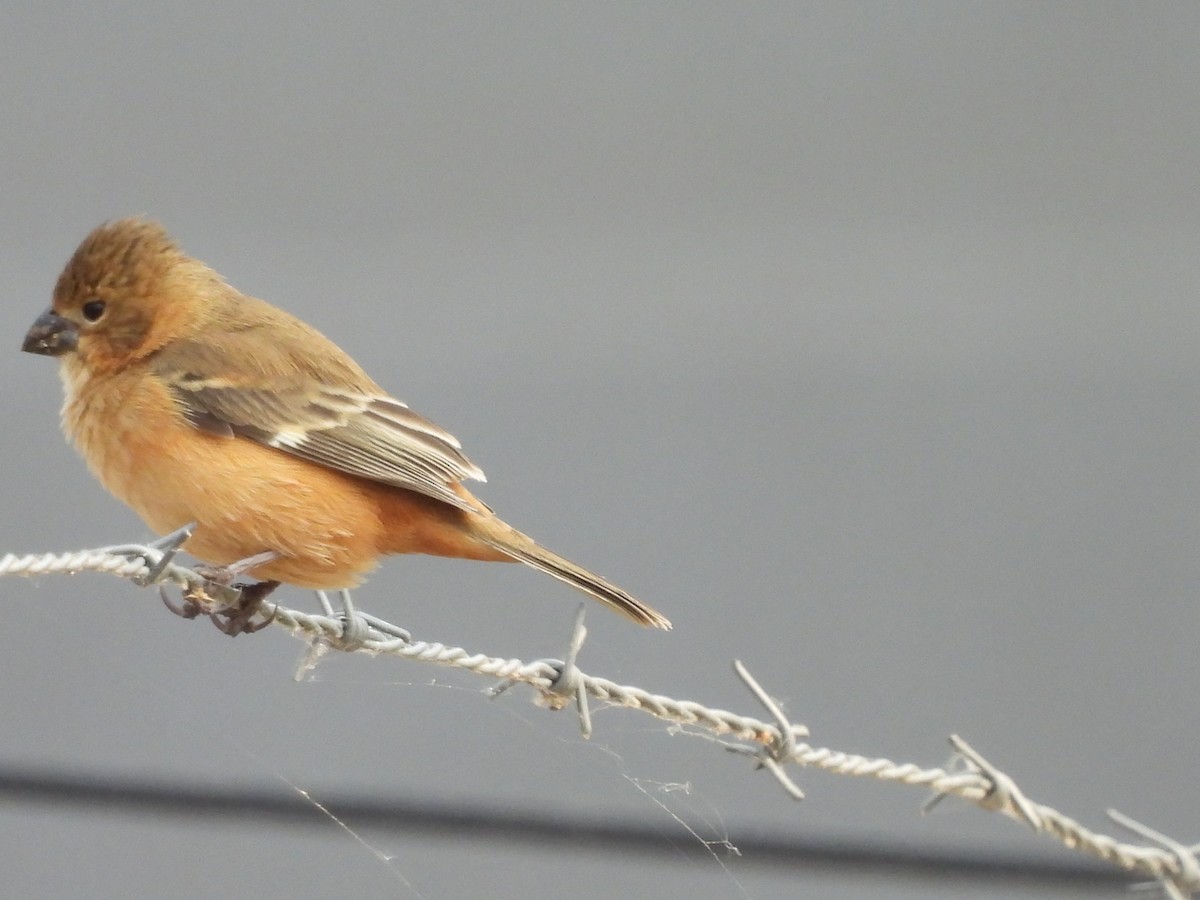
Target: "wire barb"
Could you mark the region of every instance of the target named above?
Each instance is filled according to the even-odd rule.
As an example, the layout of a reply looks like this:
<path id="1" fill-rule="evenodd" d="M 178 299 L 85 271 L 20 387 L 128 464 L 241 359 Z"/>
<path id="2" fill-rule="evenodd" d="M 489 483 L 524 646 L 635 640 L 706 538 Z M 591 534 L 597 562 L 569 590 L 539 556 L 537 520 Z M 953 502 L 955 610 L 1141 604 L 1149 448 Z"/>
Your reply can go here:
<path id="1" fill-rule="evenodd" d="M 135 583 L 143 587 L 159 583 L 165 571 L 171 564 L 184 543 L 191 537 L 193 531 L 196 526 L 196 522 L 192 522 L 146 546 L 160 552 L 159 559 L 142 578 L 134 579 Z M 133 557 L 138 558 L 136 552 Z"/>
<path id="2" fill-rule="evenodd" d="M 1196 857 L 1200 850 L 1200 845 L 1187 846 L 1130 817 L 1110 808 L 1106 811 L 1109 818 L 1129 831 L 1161 847 L 1173 856 L 1177 868 L 1173 871 L 1160 874 L 1158 883 L 1172 900 L 1184 900 L 1200 891 L 1200 860 Z"/>
<path id="3" fill-rule="evenodd" d="M 730 748 L 756 757 L 794 798 L 804 796 L 783 770 L 786 764 L 817 768 L 828 772 L 932 789 L 936 797 L 954 796 L 990 811 L 999 812 L 1057 841 L 1065 847 L 1158 881 L 1171 898 L 1178 900 L 1200 893 L 1200 845 L 1188 847 L 1111 810 L 1112 819 L 1150 843 L 1146 845 L 1127 843 L 1090 830 L 1054 808 L 1031 800 L 1005 775 L 957 735 L 950 737 L 957 755 L 949 766 L 928 768 L 808 745 L 808 729 L 790 723 L 783 711 L 740 662 L 735 662 L 735 671 L 770 715 L 773 722 L 658 694 L 581 672 L 576 663 L 586 635 L 582 613 L 577 614 L 566 660 L 537 660 L 527 663 L 517 659 L 494 657 L 439 643 L 416 640 L 405 629 L 357 610 L 345 595 L 340 612 L 321 594 L 322 613 L 313 614 L 277 604 L 267 624 L 283 627 L 318 651 L 335 649 L 451 666 L 499 681 L 489 692 L 495 697 L 515 684 L 527 684 L 558 709 L 573 699 L 577 705 L 585 738 L 591 731 L 588 698 L 648 714 L 679 727 L 696 729 L 760 746 Z M 196 572 L 174 562 L 172 545 L 159 541 L 159 546 L 130 544 L 72 553 L 0 556 L 0 575 L 30 576 L 91 571 L 113 574 L 140 583 L 177 584 L 186 592 L 221 603 L 238 601 L 238 590 L 227 600 L 219 589 Z M 318 656 L 312 650 L 296 676 L 311 670 Z"/>
<path id="4" fill-rule="evenodd" d="M 949 739 L 955 751 L 968 765 L 967 771 L 977 772 L 985 777 L 990 785 L 982 799 L 977 802 L 984 808 L 999 812 L 1024 823 L 1037 832 L 1042 831 L 1045 826 L 1036 807 L 1023 793 L 1012 779 L 990 763 L 964 740 L 956 734 Z"/>
<path id="5" fill-rule="evenodd" d="M 794 800 L 803 800 L 805 795 L 789 776 L 783 767 L 785 763 L 794 761 L 797 747 L 796 737 L 809 737 L 809 731 L 804 725 L 792 725 L 777 702 L 765 691 L 740 660 L 734 659 L 733 664 L 734 670 L 755 696 L 775 719 L 778 727 L 778 734 L 766 746 L 756 749 L 734 746 L 730 750 L 758 758 L 757 768 L 766 768 Z"/>
<path id="6" fill-rule="evenodd" d="M 349 652 L 360 649 L 364 645 L 369 633 L 369 627 L 365 620 L 356 612 L 349 589 L 341 589 L 338 594 L 342 605 L 342 613 L 340 617 L 342 622 L 342 630 L 339 649 Z"/>
<path id="7" fill-rule="evenodd" d="M 548 705 L 557 709 L 563 708 L 567 702 L 574 700 L 579 717 L 581 734 L 584 739 L 591 739 L 592 727 L 585 680 L 576 663 L 579 654 L 586 639 L 587 631 L 584 624 L 586 608 L 582 602 L 577 608 L 567 652 L 562 662 L 549 660 L 545 662 L 558 668 L 558 673 L 545 692 Z"/>

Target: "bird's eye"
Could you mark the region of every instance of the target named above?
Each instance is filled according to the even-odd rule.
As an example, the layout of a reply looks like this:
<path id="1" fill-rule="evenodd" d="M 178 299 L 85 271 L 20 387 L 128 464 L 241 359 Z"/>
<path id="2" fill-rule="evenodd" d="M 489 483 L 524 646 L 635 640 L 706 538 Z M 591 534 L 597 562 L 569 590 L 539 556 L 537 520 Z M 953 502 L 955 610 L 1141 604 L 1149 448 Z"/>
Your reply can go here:
<path id="1" fill-rule="evenodd" d="M 96 322 L 101 318 L 105 311 L 106 305 L 104 301 L 97 299 L 92 299 L 83 304 L 82 311 L 84 318 L 91 322 Z"/>

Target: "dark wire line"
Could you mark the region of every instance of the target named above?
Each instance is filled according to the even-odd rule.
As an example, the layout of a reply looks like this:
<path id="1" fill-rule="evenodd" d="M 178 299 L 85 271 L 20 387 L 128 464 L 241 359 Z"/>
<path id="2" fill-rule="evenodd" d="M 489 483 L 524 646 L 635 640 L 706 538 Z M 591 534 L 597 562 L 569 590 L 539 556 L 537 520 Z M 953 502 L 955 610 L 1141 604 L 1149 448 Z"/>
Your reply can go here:
<path id="1" fill-rule="evenodd" d="M 632 853 L 664 861 L 709 858 L 721 848 L 630 820 L 571 817 L 548 811 L 401 799 L 325 794 L 318 797 L 323 807 L 356 829 L 414 833 L 425 839 L 450 836 L 511 845 L 570 846 L 574 853 Z M 924 878 L 965 877 L 1045 886 L 1062 885 L 1125 888 L 1128 878 L 1108 867 L 1085 862 L 943 850 L 857 840 L 821 841 L 732 828 L 730 834 L 741 855 L 729 853 L 723 862 L 732 867 L 852 871 L 857 875 L 901 875 Z M 329 828 L 329 821 L 306 798 L 284 792 L 250 788 L 149 781 L 101 775 L 76 775 L 59 772 L 9 769 L 0 771 L 0 796 L 23 803 L 126 814 L 184 818 L 194 822 L 198 818 L 272 822 L 293 827 Z"/>

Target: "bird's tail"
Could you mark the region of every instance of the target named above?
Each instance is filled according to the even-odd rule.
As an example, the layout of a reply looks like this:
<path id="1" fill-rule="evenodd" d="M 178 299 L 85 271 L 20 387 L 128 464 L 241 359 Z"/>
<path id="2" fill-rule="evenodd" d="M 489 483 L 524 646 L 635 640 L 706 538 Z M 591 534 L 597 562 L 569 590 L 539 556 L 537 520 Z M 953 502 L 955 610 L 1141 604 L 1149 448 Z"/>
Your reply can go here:
<path id="1" fill-rule="evenodd" d="M 575 564 L 540 545 L 534 540 L 493 516 L 482 520 L 476 519 L 471 530 L 472 536 L 508 557 L 550 575 L 590 595 L 610 608 L 640 624 L 666 630 L 671 628 L 670 621 L 651 607 L 597 575 Z"/>

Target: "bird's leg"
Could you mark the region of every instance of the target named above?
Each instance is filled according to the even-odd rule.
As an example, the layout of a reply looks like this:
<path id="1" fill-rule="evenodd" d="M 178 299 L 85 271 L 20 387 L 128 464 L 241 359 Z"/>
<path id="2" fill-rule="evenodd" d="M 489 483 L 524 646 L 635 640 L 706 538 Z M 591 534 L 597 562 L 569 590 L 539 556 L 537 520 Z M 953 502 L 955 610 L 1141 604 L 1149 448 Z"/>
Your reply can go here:
<path id="1" fill-rule="evenodd" d="M 265 551 L 224 566 L 199 565 L 193 570 L 218 587 L 235 589 L 239 595 L 233 603 L 216 610 L 206 609 L 190 597 L 186 597 L 187 603 L 197 607 L 195 613 L 186 605 L 183 611 L 173 610 L 191 619 L 201 612 L 207 613 L 210 619 L 219 630 L 232 637 L 242 633 L 253 633 L 269 625 L 275 619 L 275 609 L 263 622 L 253 622 L 254 616 L 260 612 L 261 601 L 280 585 L 279 581 L 263 581 L 234 584 L 236 578 L 252 569 L 280 558 L 280 554 L 275 551 Z"/>
<path id="2" fill-rule="evenodd" d="M 217 585 L 224 587 L 232 586 L 235 578 L 259 566 L 279 559 L 282 555 L 275 551 L 268 550 L 222 566 L 198 565 L 193 569 L 201 576 Z"/>

